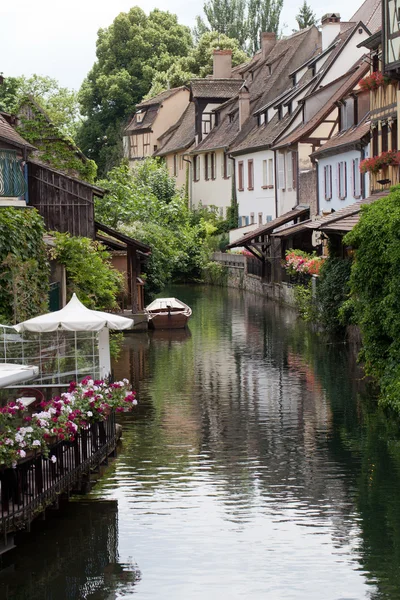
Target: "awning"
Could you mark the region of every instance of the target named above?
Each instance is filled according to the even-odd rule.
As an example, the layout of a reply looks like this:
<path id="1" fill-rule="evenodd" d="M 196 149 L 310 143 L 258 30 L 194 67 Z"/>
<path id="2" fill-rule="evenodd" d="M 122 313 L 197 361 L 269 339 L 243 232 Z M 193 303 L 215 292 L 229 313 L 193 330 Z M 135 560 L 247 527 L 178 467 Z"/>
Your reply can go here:
<path id="1" fill-rule="evenodd" d="M 6 363 L 0 363 L 0 387 L 15 385 L 37 377 L 39 373 L 39 368 L 36 366 L 28 366 L 16 364 Z"/>
<path id="2" fill-rule="evenodd" d="M 308 220 L 286 227 L 280 230 L 276 231 L 271 234 L 273 237 L 277 237 L 281 238 L 290 237 L 304 231 L 309 231 L 307 224 L 312 222 L 309 218 Z"/>
<path id="3" fill-rule="evenodd" d="M 280 216 L 266 224 L 250 232 L 227 246 L 227 249 L 249 245 L 261 236 L 270 235 L 274 230 L 283 225 L 290 222 L 309 215 L 310 210 L 308 206 L 299 205 L 298 207 Z"/>

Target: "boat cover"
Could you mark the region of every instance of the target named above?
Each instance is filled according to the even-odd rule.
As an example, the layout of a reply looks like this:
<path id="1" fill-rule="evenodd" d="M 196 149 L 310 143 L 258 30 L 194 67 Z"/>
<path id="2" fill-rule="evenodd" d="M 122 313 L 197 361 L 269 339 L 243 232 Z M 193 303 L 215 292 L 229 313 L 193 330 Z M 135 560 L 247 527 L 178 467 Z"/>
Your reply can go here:
<path id="1" fill-rule="evenodd" d="M 184 310 L 188 308 L 184 303 L 175 298 L 160 298 L 154 300 L 151 304 L 146 307 L 146 311 L 156 311 L 169 308 L 177 310 Z"/>

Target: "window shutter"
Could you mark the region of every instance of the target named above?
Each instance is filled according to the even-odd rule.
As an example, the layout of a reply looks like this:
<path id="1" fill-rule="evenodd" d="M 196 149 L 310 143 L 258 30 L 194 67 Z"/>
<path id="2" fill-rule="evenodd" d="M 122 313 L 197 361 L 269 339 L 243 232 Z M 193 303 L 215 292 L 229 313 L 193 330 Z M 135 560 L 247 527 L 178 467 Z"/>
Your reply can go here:
<path id="1" fill-rule="evenodd" d="M 246 216 L 245 218 L 245 222 L 246 226 L 249 225 L 249 216 Z"/>
<path id="2" fill-rule="evenodd" d="M 286 187 L 287 189 L 291 189 L 293 184 L 293 153 L 289 151 L 286 155 Z"/>
<path id="3" fill-rule="evenodd" d="M 352 161 L 352 183 L 353 193 L 353 197 L 357 197 L 357 186 L 356 181 L 357 183 L 356 165 L 356 161 L 354 158 Z"/>
<path id="4" fill-rule="evenodd" d="M 298 153 L 296 152 L 292 152 L 292 178 L 293 180 L 292 187 L 295 191 L 297 188 L 298 168 L 298 162 L 297 157 L 298 159 Z"/>
<path id="5" fill-rule="evenodd" d="M 344 184 L 343 189 L 343 198 L 345 199 L 347 196 L 347 161 L 346 161 L 344 162 L 343 163 L 343 180 Z"/>
<path id="6" fill-rule="evenodd" d="M 285 158 L 283 154 L 279 152 L 278 155 L 278 183 L 279 189 L 285 189 L 285 167 L 284 160 Z"/>

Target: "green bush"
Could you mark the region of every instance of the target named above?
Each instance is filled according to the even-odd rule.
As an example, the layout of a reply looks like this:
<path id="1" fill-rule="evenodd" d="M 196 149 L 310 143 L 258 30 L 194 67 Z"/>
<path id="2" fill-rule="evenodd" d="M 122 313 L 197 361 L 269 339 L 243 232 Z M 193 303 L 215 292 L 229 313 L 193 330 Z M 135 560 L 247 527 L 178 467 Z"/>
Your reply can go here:
<path id="1" fill-rule="evenodd" d="M 331 258 L 330 256 L 323 264 L 321 268 L 317 288 L 317 302 L 319 313 L 319 319 L 324 328 L 330 332 L 337 333 L 342 333 L 345 325 L 349 324 L 351 316 L 344 308 L 344 304 L 347 300 L 349 295 L 350 289 L 349 285 L 351 269 L 351 259 Z"/>
<path id="2" fill-rule="evenodd" d="M 313 298 L 312 291 L 312 282 L 311 280 L 305 285 L 298 284 L 294 286 L 294 296 L 296 308 L 303 319 L 308 322 L 316 321 L 318 316 L 316 304 Z"/>
<path id="3" fill-rule="evenodd" d="M 227 268 L 221 264 L 213 261 L 209 261 L 205 266 L 203 272 L 203 278 L 205 282 L 214 285 L 226 285 L 228 273 Z"/>
<path id="4" fill-rule="evenodd" d="M 363 207 L 359 222 L 356 226 L 344 239 L 344 244 L 353 246 L 355 250 L 355 259 L 351 270 L 350 289 L 353 298 L 356 321 L 361 329 L 363 343 L 362 356 L 367 374 L 373 376 L 381 387 L 381 404 L 389 406 L 400 412 L 400 278 L 399 274 L 400 254 L 400 186 L 395 186 L 389 195 Z"/>
<path id="5" fill-rule="evenodd" d="M 122 274 L 111 266 L 110 255 L 101 244 L 84 237 L 72 237 L 67 233 L 53 232 L 56 246 L 51 252 L 51 257 L 65 266 L 67 278 L 67 290 L 70 297 L 74 291 L 80 299 L 88 308 L 101 310 L 117 308 L 117 296 L 122 293 L 124 288 L 124 282 Z"/>

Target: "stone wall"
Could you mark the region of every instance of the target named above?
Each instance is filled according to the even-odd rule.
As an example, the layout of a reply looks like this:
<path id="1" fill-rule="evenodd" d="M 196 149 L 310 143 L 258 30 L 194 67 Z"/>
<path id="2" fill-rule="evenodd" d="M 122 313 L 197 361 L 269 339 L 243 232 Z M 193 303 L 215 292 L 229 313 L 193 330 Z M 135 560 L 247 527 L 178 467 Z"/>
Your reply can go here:
<path id="1" fill-rule="evenodd" d="M 221 252 L 216 252 L 213 256 L 213 260 L 225 266 L 227 270 L 227 285 L 234 288 L 249 291 L 286 305 L 295 307 L 294 294 L 294 287 L 287 283 L 263 283 L 259 276 L 248 273 L 247 266 L 247 258 L 243 255 L 226 254 Z"/>

